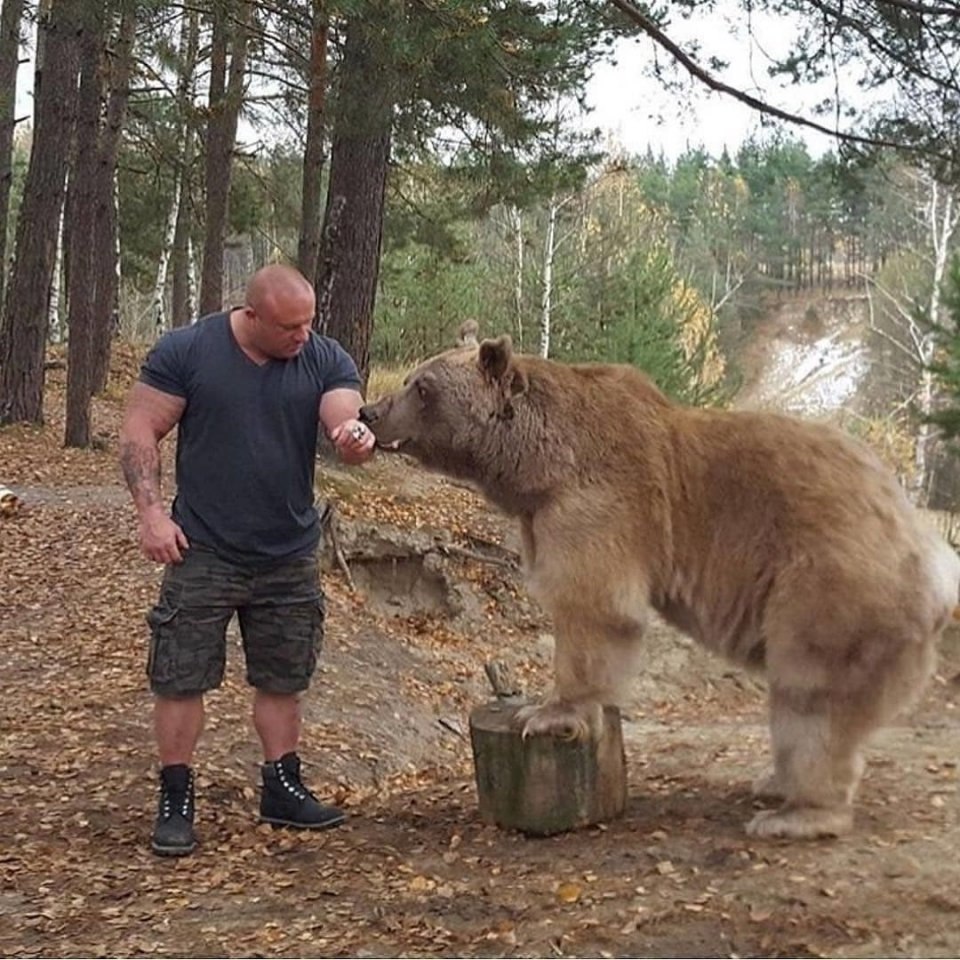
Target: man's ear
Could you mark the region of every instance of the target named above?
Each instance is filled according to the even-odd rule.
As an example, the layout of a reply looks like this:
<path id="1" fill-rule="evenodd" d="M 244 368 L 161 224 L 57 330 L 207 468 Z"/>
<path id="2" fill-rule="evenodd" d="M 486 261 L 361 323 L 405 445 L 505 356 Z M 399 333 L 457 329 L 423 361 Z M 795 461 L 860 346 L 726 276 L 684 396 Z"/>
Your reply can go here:
<path id="1" fill-rule="evenodd" d="M 509 335 L 504 334 L 495 339 L 486 339 L 480 344 L 479 355 L 479 366 L 486 379 L 493 383 L 502 380 L 510 366 L 512 355 L 512 341 Z"/>

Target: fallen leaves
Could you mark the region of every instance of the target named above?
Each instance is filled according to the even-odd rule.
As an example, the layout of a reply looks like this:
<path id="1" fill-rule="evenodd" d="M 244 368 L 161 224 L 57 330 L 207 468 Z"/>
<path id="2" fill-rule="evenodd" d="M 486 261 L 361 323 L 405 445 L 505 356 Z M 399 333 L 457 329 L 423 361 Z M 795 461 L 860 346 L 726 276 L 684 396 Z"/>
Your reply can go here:
<path id="1" fill-rule="evenodd" d="M 225 685 L 209 699 L 207 731 L 198 757 L 198 851 L 182 861 L 160 861 L 146 846 L 156 798 L 149 697 L 144 685 L 145 611 L 155 595 L 160 570 L 138 556 L 132 515 L 111 451 L 64 451 L 56 370 L 52 374 L 47 427 L 0 429 L 1 482 L 24 493 L 22 509 L 0 520 L 0 781 L 6 842 L 0 854 L 0 955 L 180 956 L 811 955 L 892 950 L 956 952 L 958 838 L 948 829 L 958 787 L 953 730 L 944 730 L 940 752 L 918 753 L 913 732 L 865 777 L 865 806 L 872 818 L 843 844 L 751 845 L 741 831 L 753 808 L 744 784 L 766 745 L 762 728 L 736 723 L 747 695 L 732 682 L 674 697 L 658 689 L 641 707 L 655 723 L 628 745 L 632 795 L 626 816 L 599 828 L 537 841 L 487 827 L 478 820 L 469 744 L 436 721 L 462 722 L 466 709 L 487 694 L 481 665 L 492 656 L 517 655 L 517 673 L 525 689 L 541 689 L 548 673 L 548 646 L 527 623 L 503 616 L 516 606 L 519 588 L 500 570 L 463 561 L 458 569 L 485 597 L 474 632 L 462 632 L 446 617 L 380 618 L 336 576 L 329 579 L 328 651 L 313 691 L 304 701 L 307 772 L 312 788 L 346 806 L 352 818 L 340 830 L 316 834 L 277 831 L 256 824 L 258 753 L 249 720 L 249 695 L 233 633 Z M 345 512 L 402 525 L 440 526 L 474 547 L 502 536 L 503 525 L 468 489 L 430 481 L 395 457 L 342 490 Z M 98 432 L 114 435 L 124 384 L 136 373 L 136 355 L 120 353 L 126 366 L 95 410 Z M 722 781 L 708 769 L 713 764 L 734 770 Z"/>
<path id="2" fill-rule="evenodd" d="M 576 903 L 581 897 L 583 890 L 583 886 L 577 882 L 563 882 L 558 884 L 556 890 L 556 897 L 559 902 L 569 904 Z"/>

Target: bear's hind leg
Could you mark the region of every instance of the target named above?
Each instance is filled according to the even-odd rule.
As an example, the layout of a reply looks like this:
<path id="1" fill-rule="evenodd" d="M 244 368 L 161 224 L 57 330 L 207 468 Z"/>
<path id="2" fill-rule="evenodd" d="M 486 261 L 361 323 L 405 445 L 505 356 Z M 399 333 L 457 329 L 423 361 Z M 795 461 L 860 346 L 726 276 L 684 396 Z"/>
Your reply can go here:
<path id="1" fill-rule="evenodd" d="M 771 727 L 775 764 L 773 776 L 755 786 L 755 792 L 782 797 L 785 803 L 777 810 L 758 813 L 748 825 L 747 830 L 752 836 L 806 839 L 846 834 L 853 827 L 852 803 L 864 766 L 860 748 L 875 725 L 871 718 L 853 715 L 849 710 L 840 710 L 829 702 L 829 692 L 821 690 L 803 690 L 772 684 L 770 697 Z"/>
<path id="2" fill-rule="evenodd" d="M 555 674 L 554 688 L 543 703 L 521 708 L 516 718 L 524 737 L 534 735 L 550 735 L 565 739 L 585 739 L 600 736 L 603 706 L 619 704 L 625 688 L 635 675 L 643 632 L 642 625 L 633 621 L 621 621 L 613 625 L 566 616 L 556 627 L 554 660 Z"/>

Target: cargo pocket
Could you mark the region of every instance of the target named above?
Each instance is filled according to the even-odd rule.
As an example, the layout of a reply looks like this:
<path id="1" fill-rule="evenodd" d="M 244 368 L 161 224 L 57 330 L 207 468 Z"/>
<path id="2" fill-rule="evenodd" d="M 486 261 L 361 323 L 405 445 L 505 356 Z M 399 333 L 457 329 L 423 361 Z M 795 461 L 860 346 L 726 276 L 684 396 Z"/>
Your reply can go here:
<path id="1" fill-rule="evenodd" d="M 153 688 L 160 688 L 176 680 L 177 673 L 176 620 L 179 610 L 174 607 L 162 603 L 153 607 L 145 617 L 150 629 L 150 634 L 146 672 Z"/>

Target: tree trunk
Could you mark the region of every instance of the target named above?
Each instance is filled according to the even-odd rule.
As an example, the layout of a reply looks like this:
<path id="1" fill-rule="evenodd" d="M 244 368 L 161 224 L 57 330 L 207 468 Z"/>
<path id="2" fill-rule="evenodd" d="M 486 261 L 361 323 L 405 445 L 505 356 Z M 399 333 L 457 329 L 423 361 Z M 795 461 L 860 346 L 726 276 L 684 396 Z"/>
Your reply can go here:
<path id="1" fill-rule="evenodd" d="M 87 447 L 90 443 L 90 403 L 92 392 L 93 359 L 92 355 L 95 293 L 94 237 L 96 220 L 99 127 L 102 94 L 101 71 L 106 14 L 102 4 L 88 4 L 80 42 L 81 60 L 76 126 L 76 161 L 70 181 L 70 208 L 73 219 L 70 232 L 68 295 L 68 346 L 65 444 L 70 447 Z"/>
<path id="2" fill-rule="evenodd" d="M 105 389 L 110 365 L 111 342 L 119 324 L 118 312 L 119 264 L 116 174 L 121 135 L 127 108 L 136 24 L 135 8 L 132 4 L 124 8 L 113 53 L 107 55 L 107 101 L 104 125 L 100 131 L 97 155 L 94 261 L 95 289 L 92 352 L 92 391 L 97 394 Z"/>
<path id="3" fill-rule="evenodd" d="M 0 312 L 2 312 L 4 283 L 6 268 L 6 240 L 12 178 L 12 147 L 15 122 L 16 81 L 19 55 L 20 24 L 25 0 L 4 0 L 0 14 Z"/>
<path id="4" fill-rule="evenodd" d="M 539 355 L 544 358 L 549 358 L 552 324 L 553 270 L 555 254 L 556 225 L 559 206 L 554 193 L 549 200 L 547 229 L 544 244 L 544 257 L 542 279 L 540 329 Z"/>
<path id="5" fill-rule="evenodd" d="M 171 297 L 171 327 L 176 328 L 189 325 L 193 317 L 194 311 L 190 278 L 191 267 L 190 230 L 191 224 L 189 194 L 189 183 L 185 175 L 181 175 L 177 191 L 177 203 L 171 257 L 172 288 Z"/>
<path id="6" fill-rule="evenodd" d="M 54 344 L 60 344 L 66 339 L 67 333 L 63 317 L 61 292 L 63 287 L 64 265 L 64 251 L 66 231 L 66 203 L 61 208 L 58 222 L 56 247 L 47 308 L 48 324 L 48 341 Z"/>
<path id="7" fill-rule="evenodd" d="M 318 302 L 328 304 L 322 312 L 318 306 L 318 324 L 323 332 L 339 341 L 356 362 L 364 387 L 369 373 L 369 352 L 381 249 L 386 180 L 392 133 L 392 86 L 369 52 L 363 26 L 355 20 L 348 26 L 340 79 L 340 96 L 334 131 L 323 240 L 317 284 Z M 328 249 L 328 223 L 340 208 L 334 249 Z"/>
<path id="8" fill-rule="evenodd" d="M 83 0 L 59 0 L 41 12 L 38 30 L 38 52 L 34 91 L 35 101 L 34 137 L 17 229 L 14 267 L 6 287 L 4 319 L 0 335 L 0 423 L 20 421 L 43 423 L 44 354 L 48 321 L 47 311 L 63 197 L 69 135 L 75 122 L 78 57 L 78 35 L 81 31 Z"/>
<path id="9" fill-rule="evenodd" d="M 524 349 L 524 242 L 522 212 L 519 207 L 514 206 L 510 208 L 510 218 L 513 226 L 516 251 L 516 256 L 514 278 L 514 304 L 516 320 L 516 328 L 518 340 L 518 348 L 522 353 Z"/>
<path id="10" fill-rule="evenodd" d="M 307 122 L 303 169 L 301 219 L 298 246 L 298 267 L 305 277 L 312 278 L 317 274 L 321 236 L 321 178 L 324 161 L 324 120 L 326 97 L 328 25 L 325 0 L 313 0 L 313 11 Z"/>
<path id="11" fill-rule="evenodd" d="M 192 221 L 192 175 L 194 155 L 195 133 L 193 124 L 195 76 L 199 35 L 199 22 L 196 9 L 184 10 L 181 28 L 180 57 L 177 97 L 180 122 L 180 155 L 178 165 L 178 198 L 171 263 L 172 283 L 171 310 L 171 325 L 176 328 L 188 325 L 193 318 L 194 310 L 191 280 L 191 265 L 190 232 Z"/>
<path id="12" fill-rule="evenodd" d="M 470 712 L 470 725 L 480 817 L 484 822 L 538 836 L 546 836 L 613 819 L 624 813 L 627 795 L 626 767 L 619 710 L 613 706 L 604 708 L 602 729 L 597 739 L 573 741 L 542 735 L 525 738 L 514 723 L 515 714 L 522 704 L 505 699 L 478 706 Z"/>
<path id="13" fill-rule="evenodd" d="M 935 469 L 938 459 L 936 453 L 938 434 L 929 418 L 939 405 L 938 383 L 930 365 L 933 361 L 937 342 L 935 332 L 927 331 L 919 341 L 921 368 L 919 409 L 922 417 L 916 444 L 915 461 L 918 490 L 916 504 L 925 507 L 929 505 L 935 488 Z M 933 180 L 929 184 L 928 212 L 927 219 L 933 256 L 933 272 L 931 293 L 927 309 L 930 324 L 942 326 L 941 310 L 943 282 L 951 249 L 951 242 L 959 220 L 954 208 L 954 197 L 951 190 Z"/>
<path id="14" fill-rule="evenodd" d="M 155 335 L 159 336 L 166 330 L 165 311 L 165 299 L 166 282 L 172 249 L 175 241 L 177 214 L 180 203 L 180 194 L 182 187 L 182 182 L 178 181 L 168 215 L 163 237 L 150 311 Z"/>
<path id="15" fill-rule="evenodd" d="M 211 51 L 211 69 L 205 176 L 206 200 L 206 217 L 200 299 L 200 313 L 205 314 L 221 309 L 223 301 L 223 260 L 224 242 L 229 211 L 229 193 L 238 118 L 243 96 L 249 18 L 252 12 L 252 4 L 247 0 L 227 4 L 221 0 L 216 3 Z M 231 22 L 230 10 L 237 8 L 237 18 Z M 231 52 L 228 77 L 227 72 L 228 47 Z"/>

